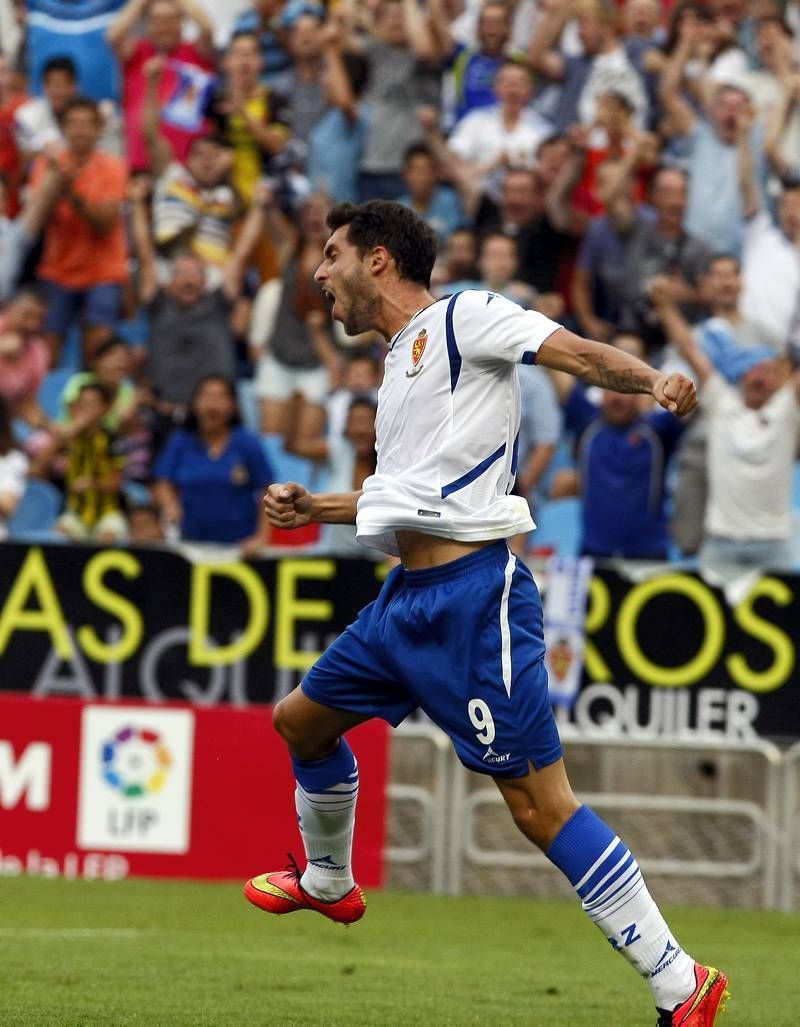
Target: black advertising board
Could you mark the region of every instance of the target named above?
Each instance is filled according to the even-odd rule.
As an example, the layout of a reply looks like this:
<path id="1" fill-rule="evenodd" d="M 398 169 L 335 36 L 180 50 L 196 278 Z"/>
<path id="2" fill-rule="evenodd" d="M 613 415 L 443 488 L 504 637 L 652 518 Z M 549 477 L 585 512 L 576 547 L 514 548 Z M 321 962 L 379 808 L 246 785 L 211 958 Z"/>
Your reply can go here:
<path id="1" fill-rule="evenodd" d="M 271 702 L 294 686 L 319 653 L 377 593 L 384 571 L 375 562 L 302 556 L 234 563 L 193 563 L 167 549 L 99 549 L 87 546 L 33 546 L 0 544 L 0 690 L 49 695 L 244 705 Z M 800 672 L 797 659 L 800 577 L 764 576 L 742 602 L 731 608 L 722 595 L 693 574 L 670 572 L 635 584 L 611 570 L 597 568 L 592 581 L 586 620 L 587 641 L 583 682 L 575 706 L 565 716 L 583 730 L 600 728 L 645 736 L 711 732 L 734 740 L 751 736 L 800 737 Z"/>

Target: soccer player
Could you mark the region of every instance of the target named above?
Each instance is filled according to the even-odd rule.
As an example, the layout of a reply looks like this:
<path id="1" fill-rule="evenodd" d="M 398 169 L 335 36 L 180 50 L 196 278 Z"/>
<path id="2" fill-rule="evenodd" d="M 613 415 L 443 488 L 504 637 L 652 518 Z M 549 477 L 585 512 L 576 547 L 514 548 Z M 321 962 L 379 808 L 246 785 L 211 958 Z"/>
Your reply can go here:
<path id="1" fill-rule="evenodd" d="M 308 865 L 255 877 L 244 886 L 248 900 L 276 915 L 310 908 L 339 923 L 353 923 L 365 913 L 365 898 L 352 876 L 351 853 L 359 774 L 345 732 L 375 715 L 396 726 L 418 706 L 449 735 L 464 766 L 493 777 L 518 827 L 569 878 L 590 918 L 651 986 L 661 1025 L 711 1027 L 727 990 L 726 974 L 696 962 L 679 944 L 657 908 L 625 843 L 571 791 L 548 695 L 540 598 L 529 570 L 510 553 L 505 539 L 534 527 L 526 501 L 513 495 L 520 414 L 516 364 L 534 361 L 615 391 L 650 394 L 664 408 L 683 416 L 697 405 L 694 383 L 678 373 L 666 377 L 622 350 L 580 338 L 537 312 L 527 311 L 490 291 L 467 291 L 435 302 L 428 290 L 436 246 L 433 232 L 409 208 L 376 199 L 360 206 L 341 204 L 327 216 L 331 233 L 315 279 L 333 302 L 332 313 L 351 335 L 377 329 L 389 342 L 376 422 L 377 469 L 358 493 L 312 494 L 296 483 L 271 484 L 263 498 L 271 524 L 287 528 L 318 522 L 356 524 L 360 542 L 401 557 L 378 596 L 322 655 L 298 688 L 276 705 L 273 722 L 290 749 L 296 781 L 296 805 Z"/>

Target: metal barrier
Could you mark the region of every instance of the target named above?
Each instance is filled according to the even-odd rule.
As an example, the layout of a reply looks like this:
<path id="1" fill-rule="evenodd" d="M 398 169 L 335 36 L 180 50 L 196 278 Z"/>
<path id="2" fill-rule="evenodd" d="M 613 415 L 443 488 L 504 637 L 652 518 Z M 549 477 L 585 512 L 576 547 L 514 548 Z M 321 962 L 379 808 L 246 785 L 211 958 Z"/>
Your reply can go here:
<path id="1" fill-rule="evenodd" d="M 650 885 L 655 881 L 660 900 L 688 903 L 762 906 L 790 911 L 800 907 L 800 742 L 784 753 L 766 740 L 734 745 L 719 739 L 632 739 L 621 737 L 572 737 L 564 738 L 571 778 L 581 799 L 601 812 L 630 844 Z M 387 860 L 389 885 L 455 894 L 479 890 L 544 896 L 573 895 L 569 885 L 547 859 L 516 830 L 498 791 L 483 776 L 467 772 L 458 761 L 445 734 L 429 723 L 403 724 L 393 735 Z M 701 794 L 705 787 L 718 794 Z"/>
<path id="2" fill-rule="evenodd" d="M 800 743 L 797 743 L 784 754 L 783 811 L 783 836 L 782 843 L 780 908 L 785 911 L 792 911 L 800 905 Z"/>
<path id="3" fill-rule="evenodd" d="M 783 759 L 778 749 L 765 741 L 733 746 L 721 740 L 648 740 L 574 737 L 565 741 L 570 769 L 582 799 L 604 813 L 633 849 L 648 879 L 661 879 L 659 891 L 670 901 L 701 901 L 774 907 L 778 902 L 779 864 L 782 848 L 780 796 Z M 543 855 L 517 832 L 496 789 L 459 767 L 454 778 L 449 817 L 448 891 L 454 895 L 466 890 L 490 890 L 544 895 L 569 894 L 569 888 Z M 700 767 L 714 769 L 716 790 L 723 792 L 745 791 L 745 795 L 694 795 L 695 782 L 684 773 L 686 765 L 700 758 Z M 676 766 L 669 794 L 643 793 L 647 775 L 658 779 L 660 767 L 672 760 Z M 591 781 L 603 791 L 582 787 L 579 778 L 587 779 L 587 754 L 592 755 Z M 737 775 L 731 761 L 740 766 L 748 760 L 762 768 L 759 774 L 752 767 Z M 622 754 L 623 771 L 615 774 L 610 756 Z M 644 768 L 636 773 L 636 751 Z M 679 890 L 670 895 L 669 881 Z"/>
<path id="4" fill-rule="evenodd" d="M 389 843 L 385 851 L 391 883 L 409 887 L 419 887 L 419 882 L 427 873 L 431 891 L 438 894 L 446 891 L 446 812 L 449 795 L 450 759 L 451 748 L 449 738 L 432 724 L 403 723 L 394 733 L 392 745 L 392 779 L 387 790 L 389 802 Z M 427 761 L 416 758 L 412 750 L 421 747 L 427 751 Z M 417 779 L 410 783 L 396 780 L 404 776 L 412 776 Z M 413 876 L 405 876 L 402 871 L 407 866 L 414 870 Z"/>

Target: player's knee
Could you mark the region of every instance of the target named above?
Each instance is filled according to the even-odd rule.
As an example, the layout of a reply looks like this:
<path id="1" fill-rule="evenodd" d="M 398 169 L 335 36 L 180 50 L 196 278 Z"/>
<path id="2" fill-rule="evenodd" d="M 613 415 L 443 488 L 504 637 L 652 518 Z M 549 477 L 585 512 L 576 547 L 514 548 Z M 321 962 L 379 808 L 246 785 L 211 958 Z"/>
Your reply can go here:
<path id="1" fill-rule="evenodd" d="M 523 835 L 543 850 L 548 844 L 543 827 L 543 819 L 539 810 L 531 805 L 516 805 L 510 809 L 512 816 L 517 827 Z"/>
<path id="2" fill-rule="evenodd" d="M 560 803 L 539 808 L 528 802 L 513 805 L 510 810 L 515 823 L 518 828 L 527 838 L 544 851 L 548 849 L 574 810 L 572 805 L 562 807 Z"/>
<path id="3" fill-rule="evenodd" d="M 284 698 L 273 709 L 272 720 L 273 726 L 278 734 L 286 741 L 290 748 L 292 747 L 292 742 L 297 740 L 299 732 L 299 726 L 297 723 L 297 718 L 292 715 L 291 707 Z"/>
<path id="4" fill-rule="evenodd" d="M 312 730 L 307 720 L 292 701 L 289 695 L 273 708 L 273 725 L 277 733 L 284 739 L 291 754 L 300 760 L 312 760 L 324 758 L 335 748 L 338 741 L 338 734 L 329 738 L 323 731 Z"/>

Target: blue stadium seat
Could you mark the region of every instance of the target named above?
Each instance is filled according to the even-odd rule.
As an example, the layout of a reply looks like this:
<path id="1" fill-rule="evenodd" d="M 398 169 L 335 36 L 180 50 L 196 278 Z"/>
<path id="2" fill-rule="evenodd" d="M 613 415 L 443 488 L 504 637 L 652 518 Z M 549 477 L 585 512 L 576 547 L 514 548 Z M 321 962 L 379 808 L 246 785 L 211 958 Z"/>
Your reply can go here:
<path id="1" fill-rule="evenodd" d="M 582 532 L 581 522 L 582 506 L 581 500 L 575 496 L 548 502 L 536 510 L 534 517 L 537 527 L 528 543 L 535 548 L 551 547 L 561 556 L 579 556 Z"/>
<path id="2" fill-rule="evenodd" d="M 126 481 L 123 486 L 123 494 L 126 502 L 130 507 L 145 506 L 153 504 L 153 497 L 149 488 L 143 484 L 137 481 Z"/>
<path id="3" fill-rule="evenodd" d="M 281 437 L 276 435 L 264 435 L 261 439 L 265 455 L 272 469 L 276 481 L 293 481 L 311 488 L 316 476 L 316 469 L 313 462 L 286 452 L 283 446 Z"/>
<path id="4" fill-rule="evenodd" d="M 58 368 L 72 372 L 80 370 L 82 366 L 82 343 L 80 331 L 77 325 L 72 325 L 67 332 L 62 342 Z"/>
<path id="5" fill-rule="evenodd" d="M 58 489 L 50 483 L 36 478 L 30 478 L 27 483 L 26 490 L 14 514 L 8 522 L 9 534 L 12 539 L 21 538 L 32 541 L 54 541 L 62 539 L 54 530 L 54 526 L 61 509 L 62 497 Z"/>
<path id="6" fill-rule="evenodd" d="M 60 398 L 67 381 L 75 372 L 70 368 L 60 367 L 49 372 L 45 377 L 39 390 L 38 397 L 39 404 L 47 417 L 53 420 L 60 420 L 61 412 Z"/>

